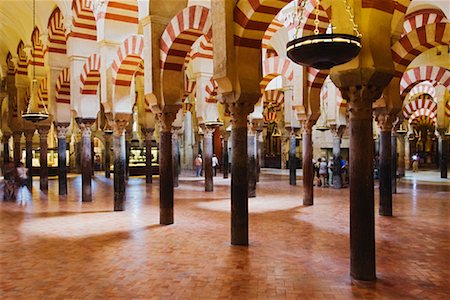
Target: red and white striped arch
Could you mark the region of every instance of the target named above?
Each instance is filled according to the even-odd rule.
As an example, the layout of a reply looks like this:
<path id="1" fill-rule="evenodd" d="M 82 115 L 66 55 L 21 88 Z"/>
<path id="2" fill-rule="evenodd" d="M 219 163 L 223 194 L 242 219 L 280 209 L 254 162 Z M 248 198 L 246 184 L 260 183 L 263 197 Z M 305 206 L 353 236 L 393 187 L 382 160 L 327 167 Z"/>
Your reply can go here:
<path id="1" fill-rule="evenodd" d="M 34 28 L 31 38 L 32 48 L 32 58 L 34 58 L 30 61 L 30 65 L 34 65 L 38 67 L 44 67 L 44 49 L 43 44 L 40 38 L 40 32 L 37 26 Z"/>
<path id="2" fill-rule="evenodd" d="M 15 65 L 12 60 L 12 56 L 10 52 L 9 51 L 6 57 L 7 71 L 7 75 L 11 75 L 12 76 L 16 74 L 16 69 Z"/>
<path id="3" fill-rule="evenodd" d="M 445 87 L 450 91 L 450 72 L 448 69 L 436 66 L 421 66 L 414 68 L 410 69 L 403 74 L 400 84 L 400 91 L 401 95 L 405 95 L 417 84 L 423 81 L 427 80 L 433 82 L 437 82 Z"/>
<path id="4" fill-rule="evenodd" d="M 436 94 L 436 91 L 434 87 L 431 83 L 426 84 L 426 82 L 422 82 L 424 83 L 417 84 L 413 89 L 412 88 L 409 94 L 411 98 L 415 97 L 419 95 L 427 94 L 431 96 L 433 98 L 435 98 Z"/>
<path id="5" fill-rule="evenodd" d="M 96 22 L 92 8 L 92 0 L 72 0 L 72 27 L 69 36 L 82 39 L 97 41 L 97 29 Z"/>
<path id="6" fill-rule="evenodd" d="M 191 52 L 187 53 L 186 57 L 188 57 L 189 56 L 191 60 L 195 60 L 196 58 L 213 59 L 213 47 L 211 41 L 211 40 L 208 36 L 202 35 L 198 40 L 194 42 L 193 47 L 197 45 L 199 46 L 194 48 L 196 50 L 192 49 Z"/>
<path id="7" fill-rule="evenodd" d="M 412 31 L 405 35 L 391 47 L 391 51 L 394 62 L 395 72 L 396 77 L 400 78 L 411 62 L 413 60 L 420 54 L 425 51 L 439 45 L 448 45 L 450 42 L 449 38 L 450 34 L 450 23 L 437 23 L 433 24 L 428 24 Z"/>
<path id="8" fill-rule="evenodd" d="M 139 23 L 138 14 L 138 4 L 136 0 L 122 0 L 118 1 L 114 0 L 107 0 L 105 5 L 99 7 L 101 9 L 97 9 L 95 15 L 97 21 L 102 19 L 122 22 L 124 23 L 137 24 Z"/>
<path id="9" fill-rule="evenodd" d="M 265 32 L 262 41 L 262 48 L 265 49 L 269 49 L 273 50 L 273 48 L 270 44 L 270 41 L 275 34 L 277 33 L 280 28 L 284 27 L 284 25 L 276 18 L 274 18 L 269 26 Z"/>
<path id="10" fill-rule="evenodd" d="M 48 108 L 48 84 L 47 77 L 45 77 L 41 80 L 38 92 L 38 97 L 39 101 L 38 105 L 39 109 L 44 109 L 44 105 L 43 102 Z"/>
<path id="11" fill-rule="evenodd" d="M 431 98 L 427 97 L 419 97 L 411 101 L 404 106 L 402 112 L 405 119 L 409 119 L 411 115 L 412 115 L 418 111 L 422 111 L 423 112 L 427 111 L 432 112 L 436 115 L 437 107 L 437 103 L 432 100 Z"/>
<path id="12" fill-rule="evenodd" d="M 291 2 L 291 0 L 239 0 L 234 10 L 235 34 L 235 45 L 244 47 L 261 49 L 261 42 L 267 29 L 270 25 L 272 21 L 284 6 Z M 308 1 L 313 8 L 316 4 L 316 0 Z M 323 11 L 328 11 L 330 7 L 322 7 Z M 306 20 L 311 20 L 310 15 Z"/>
<path id="13" fill-rule="evenodd" d="M 277 57 L 273 57 L 266 59 L 263 63 L 263 78 L 260 83 L 261 89 L 263 92 L 271 80 L 280 75 L 286 78 L 290 82 L 292 82 L 294 75 L 294 66 L 293 62 L 286 58 L 275 56 Z"/>
<path id="14" fill-rule="evenodd" d="M 448 101 L 447 102 L 445 106 L 445 113 L 447 117 L 450 117 L 450 100 Z"/>
<path id="15" fill-rule="evenodd" d="M 216 98 L 217 94 L 217 90 L 218 86 L 216 82 L 212 77 L 210 80 L 206 85 L 205 88 L 206 95 L 205 100 L 208 103 L 217 103 L 217 99 Z"/>
<path id="16" fill-rule="evenodd" d="M 131 82 L 133 79 L 133 77 L 138 70 L 140 65 L 143 61 L 144 39 L 142 35 L 131 35 L 123 42 L 117 51 L 116 56 L 112 64 L 113 76 L 113 84 L 116 86 L 131 86 Z"/>
<path id="17" fill-rule="evenodd" d="M 409 120 L 409 124 L 414 125 L 436 126 L 437 120 L 436 114 L 427 109 L 423 108 L 415 112 L 410 116 Z"/>
<path id="18" fill-rule="evenodd" d="M 311 88 L 321 89 L 330 71 L 326 70 L 319 70 L 309 67 L 307 69 L 307 85 L 310 89 Z"/>
<path id="19" fill-rule="evenodd" d="M 268 90 L 263 92 L 263 106 L 266 107 L 272 107 L 276 110 L 281 110 L 281 108 L 284 103 L 284 91 L 280 90 Z"/>
<path id="20" fill-rule="evenodd" d="M 403 27 L 403 32 L 402 36 L 416 29 L 428 24 L 439 23 L 443 23 L 447 21 L 444 13 L 440 10 L 431 8 L 432 9 L 422 9 L 409 14 L 405 16 L 405 21 Z"/>
<path id="21" fill-rule="evenodd" d="M 83 67 L 83 71 L 80 75 L 80 79 L 81 83 L 80 93 L 86 95 L 93 95 L 97 94 L 97 92 L 100 80 L 100 63 L 101 65 L 100 55 L 96 54 L 92 54 L 87 60 Z"/>
<path id="22" fill-rule="evenodd" d="M 21 75 L 28 75 L 28 64 L 26 52 L 24 50 L 24 45 L 23 41 L 20 41 L 17 47 L 17 51 L 16 52 L 18 56 L 18 58 L 16 70 L 16 74 Z"/>
<path id="23" fill-rule="evenodd" d="M 48 33 L 49 31 L 48 41 L 49 41 L 47 49 L 50 53 L 55 53 L 66 54 L 66 42 L 65 29 L 63 15 L 57 6 L 53 11 L 49 18 L 48 23 Z"/>
<path id="24" fill-rule="evenodd" d="M 192 45 L 200 36 L 205 35 L 210 38 L 212 33 L 211 28 L 211 20 L 210 11 L 208 8 L 201 6 L 191 6 L 184 9 L 175 16 L 170 22 L 163 33 L 160 40 L 161 66 L 162 70 L 167 70 L 182 71 L 186 55 L 190 50 Z"/>
<path id="25" fill-rule="evenodd" d="M 56 85 L 56 103 L 65 104 L 70 104 L 70 77 L 69 68 L 64 68 L 61 72 L 57 80 Z"/>

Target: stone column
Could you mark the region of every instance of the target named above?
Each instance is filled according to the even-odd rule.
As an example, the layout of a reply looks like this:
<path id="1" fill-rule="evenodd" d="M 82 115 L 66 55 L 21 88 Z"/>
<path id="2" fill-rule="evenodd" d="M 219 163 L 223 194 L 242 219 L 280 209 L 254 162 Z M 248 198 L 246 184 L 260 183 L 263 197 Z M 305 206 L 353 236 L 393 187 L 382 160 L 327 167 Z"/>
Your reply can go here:
<path id="1" fill-rule="evenodd" d="M 296 185 L 296 129 L 292 128 L 290 131 L 289 155 L 289 168 L 290 172 L 289 173 L 289 181 L 290 185 Z"/>
<path id="2" fill-rule="evenodd" d="M 392 189 L 392 193 L 395 194 L 397 193 L 397 142 L 397 137 L 398 137 L 395 126 L 393 126 L 391 133 L 391 158 L 392 162 L 391 169 L 392 182 L 391 180 Z"/>
<path id="3" fill-rule="evenodd" d="M 171 134 L 172 124 L 176 117 L 176 112 L 163 112 L 158 115 L 160 123 L 159 169 L 160 177 L 160 224 L 165 225 L 169 225 L 174 223 L 174 213 L 173 209 L 174 195 L 173 170 L 172 161 L 172 132 Z"/>
<path id="4" fill-rule="evenodd" d="M 152 183 L 152 174 L 153 176 L 152 167 L 152 155 L 151 150 L 152 146 L 152 142 L 154 130 L 153 128 L 143 128 L 141 129 L 143 133 L 145 138 L 146 156 L 146 165 L 145 169 L 146 179 L 146 183 Z"/>
<path id="5" fill-rule="evenodd" d="M 256 142 L 257 154 L 256 159 L 257 169 L 256 182 L 259 182 L 260 180 L 261 169 L 263 160 L 264 152 L 264 143 L 262 135 L 263 130 L 263 126 L 258 126 L 256 129 Z"/>
<path id="6" fill-rule="evenodd" d="M 411 170 L 411 164 L 410 160 L 411 156 L 411 147 L 410 143 L 409 134 L 407 134 L 405 138 L 405 169 Z"/>
<path id="7" fill-rule="evenodd" d="M 4 164 L 8 163 L 9 161 L 10 156 L 9 145 L 9 140 L 11 136 L 10 134 L 4 133 L 3 132 L 3 136 L 4 158 Z"/>
<path id="8" fill-rule="evenodd" d="M 341 162 L 341 146 L 342 136 L 345 130 L 345 126 L 340 126 L 332 125 L 330 129 L 331 129 L 331 133 L 333 138 L 333 159 L 334 163 L 333 168 L 333 188 L 339 189 L 343 187 L 342 177 Z"/>
<path id="9" fill-rule="evenodd" d="M 112 132 L 108 132 L 110 131 L 104 133 L 105 141 L 105 155 L 104 160 L 105 176 L 106 178 L 110 178 L 111 176 L 111 167 L 110 169 L 111 161 L 111 146 Z"/>
<path id="10" fill-rule="evenodd" d="M 58 187 L 59 195 L 67 195 L 67 176 L 66 155 L 67 145 L 66 138 L 68 130 L 69 123 L 55 123 L 56 127 L 58 140 Z"/>
<path id="11" fill-rule="evenodd" d="M 222 134 L 223 139 L 222 164 L 223 178 L 228 178 L 229 172 L 229 159 L 228 146 L 228 142 L 230 135 L 230 133 L 225 131 Z"/>
<path id="12" fill-rule="evenodd" d="M 130 128 L 128 128 L 126 129 L 125 140 L 125 148 L 126 154 L 125 171 L 125 178 L 127 182 L 129 178 L 129 161 L 130 157 L 131 145 L 132 133 Z"/>
<path id="13" fill-rule="evenodd" d="M 47 155 L 47 151 L 48 147 L 47 142 L 48 133 L 50 128 L 49 126 L 40 126 L 39 125 L 38 130 L 40 137 L 40 169 L 39 167 L 40 173 L 40 189 L 44 191 L 48 191 L 48 176 Z"/>
<path id="14" fill-rule="evenodd" d="M 22 132 L 20 131 L 14 131 L 13 134 L 13 145 L 14 143 L 13 151 L 13 155 L 14 163 L 16 166 L 20 163 L 21 157 L 21 147 L 20 149 L 21 144 Z"/>
<path id="15" fill-rule="evenodd" d="M 213 192 L 213 169 L 212 165 L 213 145 L 213 135 L 215 130 L 215 126 L 205 126 L 203 129 L 204 134 L 203 151 L 203 162 L 205 182 L 205 192 Z"/>
<path id="16" fill-rule="evenodd" d="M 314 170 L 312 161 L 313 157 L 312 133 L 312 129 L 313 123 L 310 121 L 302 121 L 302 143 L 303 157 L 302 161 L 303 175 L 303 205 L 308 206 L 313 205 L 313 190 Z"/>
<path id="17" fill-rule="evenodd" d="M 350 252 L 351 276 L 358 280 L 373 280 L 376 278 L 375 263 L 375 237 L 374 214 L 374 192 L 373 169 L 374 149 L 372 121 L 372 105 L 373 101 L 381 96 L 381 87 L 364 86 L 351 86 L 340 89 L 343 95 L 344 99 L 348 99 L 349 103 L 350 149 L 350 161 L 349 165 L 350 171 Z"/>
<path id="18" fill-rule="evenodd" d="M 28 170 L 27 186 L 30 191 L 32 188 L 32 145 L 32 140 L 34 135 L 35 129 L 28 129 L 24 131 L 26 143 L 25 141 L 26 155 L 26 159 L 25 166 L 29 171 Z"/>
<path id="19" fill-rule="evenodd" d="M 254 107 L 247 103 L 239 102 L 229 104 L 229 109 L 231 113 L 232 123 L 232 160 L 231 199 L 231 245 L 248 245 L 248 166 L 247 143 L 247 117 Z"/>
<path id="20" fill-rule="evenodd" d="M 405 176 L 405 137 L 406 133 L 396 133 L 398 134 L 397 139 L 398 160 L 397 168 L 398 172 L 400 178 Z"/>
<path id="21" fill-rule="evenodd" d="M 447 168 L 448 160 L 448 141 L 446 138 L 445 133 L 445 129 L 438 129 L 439 135 L 438 145 L 439 155 L 440 179 L 441 178 L 448 178 L 448 166 Z"/>
<path id="22" fill-rule="evenodd" d="M 257 175 L 256 156 L 257 153 L 256 148 L 256 127 L 253 123 L 248 126 L 247 139 L 247 144 L 248 166 L 248 197 L 256 197 L 256 179 Z"/>
<path id="23" fill-rule="evenodd" d="M 81 163 L 82 185 L 82 202 L 91 202 L 92 200 L 92 143 L 91 135 L 92 135 L 91 127 L 95 120 L 96 119 L 78 118 L 76 120 L 81 132 Z"/>
<path id="24" fill-rule="evenodd" d="M 281 149 L 280 148 L 281 156 L 281 168 L 282 170 L 287 169 L 286 158 L 285 154 L 289 152 L 289 149 L 286 149 L 289 138 L 290 137 L 286 134 L 286 130 L 284 129 L 280 129 L 280 130 L 282 133 L 280 137 Z"/>
<path id="25" fill-rule="evenodd" d="M 179 127 L 172 127 L 172 157 L 173 177 L 173 183 L 174 187 L 178 187 L 179 185 L 179 169 L 180 171 L 179 161 L 180 151 L 179 136 L 181 128 Z"/>
<path id="26" fill-rule="evenodd" d="M 383 113 L 375 116 L 378 125 L 380 129 L 380 160 L 379 164 L 380 168 L 379 185 L 380 196 L 379 203 L 379 214 L 383 216 L 392 216 L 392 158 L 391 135 L 392 126 L 395 119 L 392 115 Z"/>
<path id="27" fill-rule="evenodd" d="M 125 192 L 126 188 L 126 179 L 125 170 L 126 160 L 125 129 L 128 123 L 128 119 L 116 119 L 114 125 L 114 130 L 113 134 L 114 138 L 113 144 L 114 154 L 114 211 L 124 211 L 126 198 Z"/>

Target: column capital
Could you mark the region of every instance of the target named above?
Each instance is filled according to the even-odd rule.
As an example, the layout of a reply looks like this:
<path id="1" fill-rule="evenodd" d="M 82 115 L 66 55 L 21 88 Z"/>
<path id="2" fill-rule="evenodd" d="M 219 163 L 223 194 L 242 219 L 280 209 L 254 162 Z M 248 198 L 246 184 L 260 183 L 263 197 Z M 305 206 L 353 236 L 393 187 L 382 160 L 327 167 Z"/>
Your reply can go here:
<path id="1" fill-rule="evenodd" d="M 304 120 L 301 120 L 301 128 L 302 134 L 312 134 L 312 128 L 315 123 L 315 121 L 308 119 Z"/>
<path id="2" fill-rule="evenodd" d="M 331 126 L 330 124 L 330 131 L 334 139 L 335 138 L 342 138 L 344 132 L 346 128 L 346 126 L 345 125 L 341 125 L 337 126 L 336 124 L 332 124 Z"/>
<path id="3" fill-rule="evenodd" d="M 12 137 L 13 135 L 13 140 L 15 143 L 20 142 L 22 136 L 22 132 L 20 131 L 13 131 Z"/>
<path id="4" fill-rule="evenodd" d="M 255 136 L 256 134 L 256 130 L 257 128 L 256 123 L 252 122 L 248 122 L 248 128 L 247 126 L 248 131 L 247 131 L 249 136 Z"/>
<path id="5" fill-rule="evenodd" d="M 115 119 L 114 121 L 113 128 L 113 132 L 115 136 L 122 136 L 126 130 L 126 128 L 128 124 L 129 121 L 124 119 Z"/>
<path id="6" fill-rule="evenodd" d="M 285 128 L 289 131 L 289 137 L 292 138 L 296 138 L 297 136 L 297 134 L 300 129 L 301 128 L 290 127 Z"/>
<path id="7" fill-rule="evenodd" d="M 181 127 L 175 126 L 173 126 L 171 131 L 172 135 L 172 141 L 175 141 L 179 139 L 179 136 L 181 131 Z"/>
<path id="8" fill-rule="evenodd" d="M 153 128 L 145 128 L 141 127 L 141 131 L 144 136 L 145 140 L 152 140 L 152 139 L 154 132 L 155 129 Z"/>
<path id="9" fill-rule="evenodd" d="M 170 111 L 166 112 L 158 113 L 157 116 L 158 119 L 160 124 L 160 131 L 163 132 L 171 132 L 173 123 L 176 118 L 176 112 L 171 112 Z"/>
<path id="10" fill-rule="evenodd" d="M 41 139 L 43 139 L 45 135 L 45 140 L 46 139 L 50 129 L 50 126 L 38 126 L 37 129 Z"/>
<path id="11" fill-rule="evenodd" d="M 371 119 L 372 115 L 372 103 L 381 96 L 383 90 L 381 87 L 373 85 L 364 85 L 360 86 L 352 86 L 339 88 L 344 99 L 348 99 L 349 105 L 350 119 Z"/>
<path id="12" fill-rule="evenodd" d="M 224 141 L 228 141 L 230 136 L 230 132 L 229 132 L 224 129 L 222 130 L 221 131 L 221 137 Z"/>
<path id="13" fill-rule="evenodd" d="M 25 137 L 26 141 L 32 141 L 33 135 L 34 137 L 35 129 L 26 129 L 24 132 Z"/>
<path id="14" fill-rule="evenodd" d="M 383 113 L 375 113 L 374 116 L 378 126 L 379 127 L 381 132 L 391 132 L 393 129 L 393 125 L 395 122 L 397 118 L 397 117 L 391 114 Z"/>
<path id="15" fill-rule="evenodd" d="M 66 139 L 70 123 L 55 123 L 56 128 L 57 132 L 57 138 L 60 139 Z"/>
<path id="16" fill-rule="evenodd" d="M 77 118 L 75 119 L 80 129 L 82 137 L 91 137 L 92 131 L 91 127 L 94 123 L 97 120 L 95 119 L 81 118 Z"/>
<path id="17" fill-rule="evenodd" d="M 233 125 L 233 126 L 240 127 L 246 127 L 247 125 L 247 118 L 249 114 L 253 111 L 254 107 L 254 105 L 250 103 L 244 102 L 235 102 L 231 103 L 228 103 L 227 105 L 230 112 Z"/>

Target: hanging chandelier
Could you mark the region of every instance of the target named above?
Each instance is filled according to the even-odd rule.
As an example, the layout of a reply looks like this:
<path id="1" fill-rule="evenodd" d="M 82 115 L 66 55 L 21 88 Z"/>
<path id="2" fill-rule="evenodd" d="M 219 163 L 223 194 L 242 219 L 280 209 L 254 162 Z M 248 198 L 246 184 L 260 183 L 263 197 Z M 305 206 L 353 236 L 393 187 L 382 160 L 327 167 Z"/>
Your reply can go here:
<path id="1" fill-rule="evenodd" d="M 33 66 L 32 64 L 33 80 L 32 78 L 31 95 L 28 104 L 26 113 L 22 113 L 22 118 L 28 121 L 35 122 L 42 121 L 48 119 L 49 115 L 45 102 L 42 100 L 43 107 L 43 111 L 36 110 L 32 109 L 34 104 L 38 109 L 38 104 L 39 99 L 36 99 L 37 92 L 38 88 L 38 82 L 35 75 L 35 58 L 33 52 L 32 58 Z M 35 0 L 33 0 L 33 31 L 35 28 Z"/>
<path id="2" fill-rule="evenodd" d="M 348 62 L 358 55 L 362 46 L 361 41 L 362 36 L 358 30 L 358 26 L 355 22 L 352 10 L 347 0 L 343 0 L 346 6 L 346 10 L 352 23 L 356 35 L 333 33 L 330 25 L 331 33 L 319 34 L 319 26 L 320 0 L 316 0 L 315 13 L 315 18 L 314 22 L 315 26 L 314 35 L 298 37 L 298 35 L 302 21 L 303 14 L 307 0 L 299 0 L 302 4 L 298 4 L 297 11 L 300 15 L 297 29 L 294 40 L 287 43 L 287 56 L 294 62 L 301 65 L 318 69 L 329 69 L 335 66 Z"/>

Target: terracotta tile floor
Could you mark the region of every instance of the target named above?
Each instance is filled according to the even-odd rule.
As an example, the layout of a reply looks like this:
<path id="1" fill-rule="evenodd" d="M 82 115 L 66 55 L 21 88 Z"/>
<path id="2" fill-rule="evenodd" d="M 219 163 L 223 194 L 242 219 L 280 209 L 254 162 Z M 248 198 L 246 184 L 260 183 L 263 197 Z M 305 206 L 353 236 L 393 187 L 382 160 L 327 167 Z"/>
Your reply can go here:
<path id="1" fill-rule="evenodd" d="M 39 191 L 39 181 L 35 178 L 33 195 L 23 190 L 19 196 L 22 200 L 17 203 L 0 203 L 0 299 L 66 299 L 128 299 L 132 298 L 179 299 L 329 299 L 373 298 L 394 299 L 450 299 L 450 187 L 445 185 L 399 184 L 399 194 L 394 196 L 394 217 L 376 217 L 377 259 L 377 281 L 373 283 L 354 282 L 349 275 L 349 225 L 348 190 L 315 189 L 315 206 L 306 208 L 301 205 L 302 186 L 289 187 L 287 178 L 279 175 L 263 175 L 257 189 L 258 197 L 250 200 L 250 247 L 234 247 L 229 244 L 230 221 L 229 180 L 217 179 L 214 193 L 204 193 L 202 182 L 183 181 L 175 193 L 175 225 L 159 226 L 158 181 L 146 186 L 143 178 L 131 178 L 127 190 L 128 200 L 126 212 L 112 212 L 113 200 L 112 182 L 98 174 L 93 183 L 94 203 L 79 203 L 81 177 L 70 178 L 68 198 L 58 198 L 56 180 L 50 180 L 48 195 Z"/>

